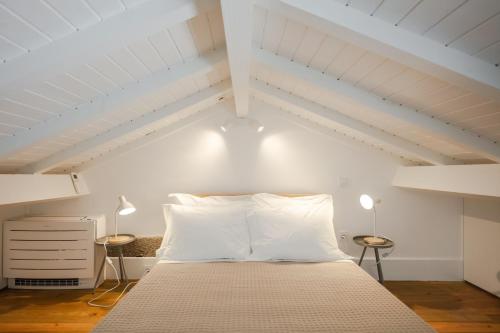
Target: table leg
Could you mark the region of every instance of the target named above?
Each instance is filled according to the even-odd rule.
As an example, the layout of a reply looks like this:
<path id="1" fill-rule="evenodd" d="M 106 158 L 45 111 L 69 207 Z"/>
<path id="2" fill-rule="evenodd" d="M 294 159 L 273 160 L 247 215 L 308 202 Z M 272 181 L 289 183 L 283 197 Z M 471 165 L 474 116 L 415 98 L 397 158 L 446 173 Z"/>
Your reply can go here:
<path id="1" fill-rule="evenodd" d="M 98 272 L 94 286 L 94 291 L 96 290 L 99 280 L 104 268 L 106 260 L 107 253 L 105 253 L 101 264 Z"/>
<path id="2" fill-rule="evenodd" d="M 361 264 L 363 260 L 367 247 L 364 247 L 362 253 L 362 254 L 359 261 L 358 265 L 361 266 Z"/>
<path id="3" fill-rule="evenodd" d="M 379 256 L 378 248 L 374 248 L 376 261 L 377 265 L 378 277 L 379 277 L 379 281 L 382 285 L 384 283 L 384 279 L 382 271 L 381 264 Z"/>

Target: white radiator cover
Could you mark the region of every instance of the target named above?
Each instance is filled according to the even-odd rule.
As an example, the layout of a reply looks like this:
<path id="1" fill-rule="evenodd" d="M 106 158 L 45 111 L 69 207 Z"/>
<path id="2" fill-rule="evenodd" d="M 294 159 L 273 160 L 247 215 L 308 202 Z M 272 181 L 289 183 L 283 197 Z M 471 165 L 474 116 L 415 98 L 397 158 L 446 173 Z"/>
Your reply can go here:
<path id="1" fill-rule="evenodd" d="M 96 278 L 97 271 L 96 266 L 104 253 L 102 247 L 95 245 L 95 239 L 105 235 L 105 216 L 56 217 L 40 216 L 7 221 L 3 225 L 3 276 L 8 278 L 8 287 L 13 288 L 46 289 L 80 289 L 93 288 Z"/>

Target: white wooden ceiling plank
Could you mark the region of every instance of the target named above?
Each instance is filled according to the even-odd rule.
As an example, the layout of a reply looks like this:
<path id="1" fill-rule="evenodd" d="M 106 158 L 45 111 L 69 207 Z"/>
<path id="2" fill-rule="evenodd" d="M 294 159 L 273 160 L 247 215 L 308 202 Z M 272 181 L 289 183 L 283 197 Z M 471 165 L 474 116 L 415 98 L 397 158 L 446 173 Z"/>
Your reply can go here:
<path id="1" fill-rule="evenodd" d="M 207 14 L 203 14 L 193 18 L 187 22 L 197 49 L 199 54 L 203 54 L 215 49 L 214 42 L 212 36 Z"/>
<path id="2" fill-rule="evenodd" d="M 430 29 L 423 35 L 444 44 L 449 44 L 458 38 L 500 11 L 500 1 L 494 0 L 481 0 L 480 5 L 479 6 L 477 1 L 468 1 L 458 8 L 452 13 Z"/>
<path id="3" fill-rule="evenodd" d="M 257 6 L 254 8 L 254 12 L 252 24 L 252 39 L 253 43 L 259 47 L 262 47 L 263 37 L 266 22 L 267 18 L 267 10 L 261 7 Z"/>
<path id="4" fill-rule="evenodd" d="M 441 0 L 437 1 L 433 0 L 424 0 L 406 17 L 399 23 L 399 27 L 420 34 L 422 34 L 462 4 L 468 0 Z"/>
<path id="5" fill-rule="evenodd" d="M 176 64 L 181 63 L 183 60 L 181 55 L 175 44 L 171 38 L 169 33 L 166 31 L 162 31 L 152 35 L 148 38 L 152 44 L 158 52 L 162 58 L 168 65 L 168 66 L 172 66 Z"/>
<path id="6" fill-rule="evenodd" d="M 306 31 L 302 40 L 293 58 L 293 60 L 305 65 L 309 65 L 312 60 L 313 56 L 317 53 L 323 42 L 327 36 L 323 33 L 309 27 L 308 26 Z"/>
<path id="7" fill-rule="evenodd" d="M 116 50 L 109 54 L 109 57 L 124 71 L 130 74 L 135 80 L 139 80 L 139 79 L 144 77 L 151 73 L 149 69 L 136 58 L 131 52 L 131 51 L 126 48 L 123 48 Z"/>
<path id="8" fill-rule="evenodd" d="M 59 87 L 64 87 L 65 90 L 81 98 L 86 101 L 90 101 L 98 95 L 103 95 L 104 93 L 93 86 L 72 76 L 71 74 L 66 74 L 62 75 L 59 75 L 55 77 L 48 82 Z"/>
<path id="9" fill-rule="evenodd" d="M 367 136 L 376 141 L 396 148 L 403 151 L 412 157 L 418 157 L 431 163 L 440 165 L 454 163 L 451 159 L 430 150 L 420 147 L 416 144 L 397 137 L 391 134 L 349 117 L 344 114 L 332 109 L 328 109 L 308 100 L 292 95 L 274 87 L 259 81 L 253 80 L 251 85 L 253 90 L 258 94 L 271 103 L 285 103 L 288 109 L 311 113 L 318 117 L 338 124 L 340 127 L 352 130 L 358 134 L 363 136 Z"/>
<path id="10" fill-rule="evenodd" d="M 102 75 L 111 80 L 115 84 L 119 86 L 123 86 L 129 83 L 133 80 L 130 75 L 125 72 L 119 67 L 115 65 L 112 61 L 110 61 L 109 57 L 106 57 L 93 62 L 93 63 L 89 64 L 94 68 Z"/>
<path id="11" fill-rule="evenodd" d="M 74 32 L 73 27 L 69 26 L 65 21 L 60 19 L 54 12 L 41 1 L 30 1 L 8 0 L 3 0 L 2 3 L 14 12 L 35 26 L 53 39 L 57 39 Z"/>
<path id="12" fill-rule="evenodd" d="M 291 20 L 287 20 L 286 28 L 278 50 L 278 54 L 287 58 L 292 59 L 303 38 L 306 31 L 306 27 L 301 24 Z"/>
<path id="13" fill-rule="evenodd" d="M 420 0 L 385 0 L 377 9 L 374 13 L 373 16 L 386 21 L 392 24 L 397 24 Z"/>
<path id="14" fill-rule="evenodd" d="M 262 45 L 263 48 L 272 52 L 276 53 L 279 47 L 285 28 L 287 19 L 282 15 L 277 14 L 273 12 L 269 12 L 266 18 L 265 30 L 264 31 Z"/>
<path id="15" fill-rule="evenodd" d="M 48 82 L 45 82 L 32 87 L 29 89 L 37 94 L 38 94 L 72 107 L 74 107 L 86 101 L 83 98 L 68 91 L 63 88 Z"/>
<path id="16" fill-rule="evenodd" d="M 50 99 L 43 95 L 34 92 L 30 90 L 23 90 L 25 91 L 20 91 L 11 96 L 15 100 L 22 101 L 26 104 L 36 106 L 41 108 L 44 110 L 49 110 L 54 113 L 61 114 L 68 111 L 72 107 L 69 105 L 56 100 Z"/>
<path id="17" fill-rule="evenodd" d="M 440 115 L 442 119 L 450 121 L 454 121 L 456 120 L 466 122 L 478 118 L 491 115 L 492 114 L 500 113 L 500 104 L 493 102 L 485 102 L 487 103 L 479 104 L 475 105 Z"/>
<path id="18" fill-rule="evenodd" d="M 15 100 L 8 98 L 2 98 L 0 101 L 0 109 L 7 112 L 25 117 L 29 119 L 44 120 L 55 114 L 48 110 L 42 109 L 37 106 L 28 105 L 23 102 Z"/>
<path id="19" fill-rule="evenodd" d="M 93 9 L 97 11 L 100 16 L 101 17 L 105 19 L 117 14 L 121 13 L 125 8 L 122 3 L 118 0 L 86 0 Z"/>
<path id="20" fill-rule="evenodd" d="M 99 18 L 95 16 L 89 8 L 80 0 L 69 1 L 65 0 L 44 0 L 49 4 L 77 28 L 82 29 L 95 24 L 99 22 Z"/>
<path id="21" fill-rule="evenodd" d="M 476 56 L 490 63 L 495 64 L 496 67 L 500 66 L 500 42 L 491 45 L 478 52 L 475 56 Z"/>
<path id="22" fill-rule="evenodd" d="M 336 57 L 340 54 L 343 49 L 349 45 L 349 44 L 334 37 L 329 36 L 325 39 L 324 39 L 321 45 L 313 57 L 308 65 L 313 68 L 317 69 L 323 72 L 325 72 L 329 65 L 335 61 Z"/>
<path id="23" fill-rule="evenodd" d="M 10 13 L 4 6 L 0 5 L 0 33 L 1 35 L 28 50 L 33 50 L 38 48 L 48 43 L 50 41 L 38 33 L 22 22 L 17 18 Z"/>
<path id="24" fill-rule="evenodd" d="M 144 63 L 148 69 L 152 72 L 162 69 L 166 64 L 150 42 L 146 39 L 132 43 L 129 46 L 130 51 Z"/>
<path id="25" fill-rule="evenodd" d="M 125 11 L 119 15 L 115 15 L 105 20 L 57 40 L 43 47 L 17 57 L 9 61 L 8 65 L 0 64 L 0 90 L 5 93 L 28 86 L 35 79 L 40 82 L 49 79 L 56 73 L 63 73 L 82 65 L 93 62 L 100 57 L 116 49 L 157 32 L 165 28 L 187 20 L 207 10 L 216 4 L 212 1 L 186 0 L 150 0 L 141 5 Z"/>
<path id="26" fill-rule="evenodd" d="M 346 72 L 352 68 L 357 66 L 358 61 L 367 53 L 367 51 L 352 44 L 348 44 L 347 46 L 343 48 L 335 58 L 335 59 L 328 67 L 325 72 L 329 74 L 338 78 L 342 78 Z"/>
<path id="27" fill-rule="evenodd" d="M 221 47 L 225 44 L 225 40 L 224 29 L 221 11 L 220 6 L 215 9 L 207 12 L 212 39 L 214 44 L 213 47 L 216 49 Z"/>
<path id="28" fill-rule="evenodd" d="M 132 101 L 151 92 L 184 78 L 209 72 L 215 64 L 219 63 L 225 60 L 225 50 L 221 49 L 205 56 L 197 58 L 171 69 L 166 69 L 156 72 L 140 81 L 131 83 L 125 87 L 117 89 L 107 96 L 101 96 L 92 103 L 86 103 L 79 105 L 77 112 L 68 112 L 60 117 L 51 117 L 50 126 L 43 124 L 39 126 L 33 127 L 31 131 L 22 136 L 0 141 L 0 156 L 9 156 L 20 150 L 33 144 L 53 137 L 58 135 L 66 130 L 77 127 L 107 113 L 116 112 L 120 107 L 128 104 Z"/>
<path id="29" fill-rule="evenodd" d="M 67 73 L 72 76 L 94 87 L 99 91 L 106 93 L 108 93 L 112 90 L 116 88 L 116 84 L 112 81 L 90 67 L 88 66 L 82 66 L 77 68 Z"/>
<path id="30" fill-rule="evenodd" d="M 475 57 L 445 46 L 426 37 L 395 27 L 387 22 L 370 16 L 328 0 L 303 1 L 297 0 L 287 0 L 273 1 L 255 0 L 261 6 L 273 11 L 278 11 L 287 17 L 324 31 L 371 51 L 382 55 L 430 75 L 435 76 L 475 92 L 495 99 L 500 101 L 500 80 L 499 69 Z M 500 6 L 500 1 L 493 0 L 496 4 L 490 7 Z M 498 11 L 489 11 L 491 16 Z M 491 3 L 491 0 L 484 0 L 484 3 Z M 458 12 L 457 10 L 447 19 Z M 487 6 L 476 6 L 482 8 Z"/>
<path id="31" fill-rule="evenodd" d="M 0 36 L 0 61 L 6 62 L 9 60 L 26 52 L 26 49 L 23 48 L 13 43 L 6 39 L 1 35 Z"/>
<path id="32" fill-rule="evenodd" d="M 384 0 L 351 0 L 348 5 L 369 15 L 370 15 L 377 9 Z"/>
<path id="33" fill-rule="evenodd" d="M 378 66 L 357 82 L 356 86 L 361 87 L 369 91 L 376 89 L 376 88 L 405 70 L 404 66 L 398 63 L 389 60 L 385 60 L 380 66 Z"/>
<path id="34" fill-rule="evenodd" d="M 317 86 L 337 92 L 358 103 L 369 106 L 380 115 L 385 115 L 406 123 L 411 124 L 439 137 L 445 138 L 451 142 L 469 147 L 473 151 L 493 160 L 500 161 L 500 146 L 487 139 L 479 137 L 475 134 L 450 125 L 404 106 L 400 106 L 386 101 L 374 94 L 331 77 L 320 72 L 290 61 L 284 58 L 263 50 L 254 50 L 254 58 L 256 62 L 274 69 L 280 71 L 295 75 L 300 79 L 311 83 Z"/>
<path id="35" fill-rule="evenodd" d="M 198 56 L 198 51 L 195 44 L 193 37 L 189 28 L 186 22 L 182 22 L 172 27 L 168 28 L 170 35 L 180 53 L 181 57 L 185 60 L 193 58 Z"/>
<path id="36" fill-rule="evenodd" d="M 415 85 L 426 78 L 427 76 L 420 72 L 414 70 L 408 67 L 405 71 L 387 81 L 382 85 L 373 90 L 376 93 L 381 96 L 388 98 L 393 95 L 405 89 L 411 89 Z"/>
<path id="37" fill-rule="evenodd" d="M 207 107 L 208 103 L 215 104 L 218 98 L 228 94 L 231 86 L 229 82 L 225 82 L 214 87 L 210 88 L 169 105 L 154 112 L 151 112 L 144 116 L 136 119 L 132 122 L 128 122 L 115 127 L 109 131 L 93 137 L 70 148 L 54 154 L 45 159 L 23 168 L 21 172 L 30 173 L 37 173 L 47 171 L 68 160 L 77 155 L 99 146 L 106 145 L 124 135 L 150 125 L 157 121 L 161 120 L 176 113 L 181 112 L 187 109 L 195 109 Z"/>
<path id="38" fill-rule="evenodd" d="M 480 104 L 482 104 L 491 101 L 488 99 L 483 97 L 476 94 L 467 94 L 461 96 L 457 98 L 441 104 L 436 105 L 426 109 L 422 110 L 423 112 L 430 113 L 434 115 L 440 115 L 452 112 L 454 112 Z"/>
<path id="39" fill-rule="evenodd" d="M 473 55 L 477 53 L 481 50 L 500 41 L 500 15 L 497 15 L 471 31 L 462 37 L 450 44 L 450 48 L 451 47 L 461 50 L 469 54 Z"/>
<path id="40" fill-rule="evenodd" d="M 374 53 L 370 52 L 366 52 L 359 60 L 359 61 L 346 72 L 342 76 L 342 80 L 344 80 L 356 84 L 360 80 L 368 73 L 372 72 L 376 68 L 384 62 L 385 58 Z"/>
<path id="41" fill-rule="evenodd" d="M 31 127 L 36 124 L 38 120 L 33 118 L 27 117 L 25 117 L 19 114 L 9 112 L 8 109 L 0 107 L 0 121 L 3 123 L 15 126 L 23 129 L 27 129 Z"/>

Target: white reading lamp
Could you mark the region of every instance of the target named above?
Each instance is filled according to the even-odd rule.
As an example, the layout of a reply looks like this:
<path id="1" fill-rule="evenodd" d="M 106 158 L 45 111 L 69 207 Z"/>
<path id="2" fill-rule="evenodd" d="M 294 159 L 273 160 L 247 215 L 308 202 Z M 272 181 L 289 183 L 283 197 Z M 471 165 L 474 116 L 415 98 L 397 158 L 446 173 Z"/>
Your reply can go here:
<path id="1" fill-rule="evenodd" d="M 384 238 L 377 237 L 376 223 L 377 221 L 376 211 L 375 204 L 377 204 L 381 203 L 381 200 L 379 199 L 375 201 L 368 195 L 363 193 L 360 197 L 360 203 L 363 208 L 367 210 L 373 210 L 374 217 L 373 228 L 373 236 L 368 236 L 363 238 L 363 239 L 366 243 L 375 245 L 380 244 L 384 244 L 385 242 Z"/>
<path id="2" fill-rule="evenodd" d="M 119 236 L 118 235 L 118 225 L 117 214 L 122 216 L 131 214 L 135 212 L 136 210 L 135 206 L 126 199 L 125 196 L 121 195 L 120 197 L 119 195 L 119 204 L 116 210 L 114 215 L 115 219 L 115 232 L 114 237 L 108 239 L 109 242 L 119 242 L 120 240 Z"/>

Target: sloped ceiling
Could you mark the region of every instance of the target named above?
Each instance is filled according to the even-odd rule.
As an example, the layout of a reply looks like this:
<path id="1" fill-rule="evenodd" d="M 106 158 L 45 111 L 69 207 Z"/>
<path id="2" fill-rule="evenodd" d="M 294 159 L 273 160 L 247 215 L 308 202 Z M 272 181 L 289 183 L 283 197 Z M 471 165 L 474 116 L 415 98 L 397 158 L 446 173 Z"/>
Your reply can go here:
<path id="1" fill-rule="evenodd" d="M 235 114 L 247 117 L 249 96 L 253 96 L 328 129 L 344 132 L 375 147 L 381 147 L 417 164 L 499 163 L 500 159 L 500 45 L 500 2 L 495 0 L 317 0 L 263 0 L 250 3 L 244 0 L 153 0 L 77 0 L 73 1 L 41 0 L 26 1 L 0 0 L 0 173 L 66 172 L 84 167 L 87 163 L 155 132 L 188 122 L 197 114 L 234 95 Z M 340 11 L 353 22 L 352 26 L 320 15 L 329 10 Z M 420 48 L 413 54 L 409 52 L 408 39 L 431 48 Z M 402 37 L 380 42 L 371 29 L 389 36 Z M 356 19 L 366 23 L 356 26 Z"/>

